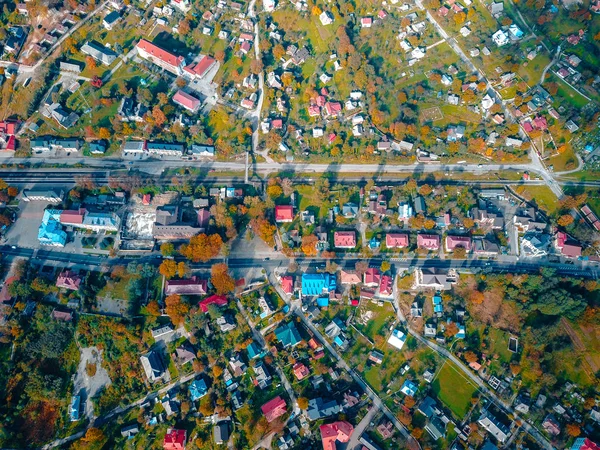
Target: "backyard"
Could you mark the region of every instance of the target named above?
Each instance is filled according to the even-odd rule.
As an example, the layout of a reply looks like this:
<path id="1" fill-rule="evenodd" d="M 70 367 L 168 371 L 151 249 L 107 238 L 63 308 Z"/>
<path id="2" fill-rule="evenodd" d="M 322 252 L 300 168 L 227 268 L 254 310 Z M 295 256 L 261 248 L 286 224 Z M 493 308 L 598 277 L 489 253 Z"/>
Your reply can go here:
<path id="1" fill-rule="evenodd" d="M 461 420 L 467 413 L 471 407 L 471 400 L 477 391 L 477 388 L 469 381 L 465 377 L 453 363 L 446 362 L 437 375 L 435 379 L 432 383 L 432 388 L 437 397 L 441 401 L 450 409 L 457 419 Z"/>

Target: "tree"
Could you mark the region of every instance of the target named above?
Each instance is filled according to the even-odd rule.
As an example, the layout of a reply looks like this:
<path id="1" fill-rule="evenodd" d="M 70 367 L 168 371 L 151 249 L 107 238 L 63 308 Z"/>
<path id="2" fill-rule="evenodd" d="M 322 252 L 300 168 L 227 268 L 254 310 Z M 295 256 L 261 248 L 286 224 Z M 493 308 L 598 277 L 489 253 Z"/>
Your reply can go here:
<path id="1" fill-rule="evenodd" d="M 209 235 L 202 233 L 191 238 L 189 244 L 182 246 L 180 252 L 183 256 L 195 262 L 206 262 L 211 259 L 217 257 L 221 251 L 223 244 L 221 236 L 217 234 L 213 234 Z"/>
<path id="2" fill-rule="evenodd" d="M 318 240 L 317 236 L 312 234 L 308 235 L 302 237 L 302 241 L 301 248 L 302 252 L 307 256 L 317 256 L 317 247 Z"/>
<path id="3" fill-rule="evenodd" d="M 251 72 L 256 75 L 260 74 L 263 70 L 263 64 L 261 60 L 259 59 L 253 59 L 251 63 L 250 68 Z"/>
<path id="4" fill-rule="evenodd" d="M 557 219 L 557 223 L 559 226 L 566 227 L 570 225 L 574 222 L 574 218 L 569 214 L 565 214 L 565 215 L 560 216 L 558 220 Z"/>
<path id="5" fill-rule="evenodd" d="M 469 298 L 471 302 L 475 304 L 479 304 L 483 303 L 484 299 L 484 293 L 478 290 L 473 290 L 471 293 Z"/>
<path id="6" fill-rule="evenodd" d="M 478 358 L 476 354 L 472 351 L 469 350 L 464 353 L 464 355 L 463 355 L 465 360 L 470 363 L 477 362 Z"/>
<path id="7" fill-rule="evenodd" d="M 174 325 L 178 326 L 183 323 L 185 314 L 189 313 L 189 304 L 182 302 L 181 296 L 177 294 L 173 294 L 166 297 L 165 302 L 166 307 L 165 310 L 166 313 L 170 318 Z"/>
<path id="8" fill-rule="evenodd" d="M 11 186 L 7 188 L 7 193 L 9 197 L 13 197 L 13 198 L 17 196 L 19 192 L 18 188 L 13 186 Z"/>
<path id="9" fill-rule="evenodd" d="M 108 128 L 104 127 L 101 127 L 98 132 L 98 137 L 101 139 L 109 139 L 112 137 L 112 133 L 111 132 Z"/>
<path id="10" fill-rule="evenodd" d="M 86 431 L 85 435 L 82 439 L 85 443 L 90 444 L 94 444 L 102 442 L 105 438 L 105 436 L 102 430 L 98 428 L 92 427 Z"/>
<path id="11" fill-rule="evenodd" d="M 166 259 L 160 264 L 159 269 L 159 273 L 168 279 L 173 278 L 177 273 L 177 264 L 174 260 L 170 259 Z"/>
<path id="12" fill-rule="evenodd" d="M 306 410 L 308 407 L 309 400 L 305 397 L 299 397 L 297 400 L 298 407 L 303 410 Z"/>
<path id="13" fill-rule="evenodd" d="M 455 247 L 453 251 L 453 258 L 458 259 L 465 259 L 466 257 L 466 248 L 461 246 L 457 247 Z"/>
<path id="14" fill-rule="evenodd" d="M 153 110 L 152 111 L 152 116 L 156 125 L 160 127 L 165 123 L 167 119 L 164 113 L 160 108 L 159 106 L 154 106 Z"/>
<path id="15" fill-rule="evenodd" d="M 383 273 L 387 272 L 391 269 L 391 265 L 389 261 L 383 261 L 381 264 L 380 268 Z"/>
<path id="16" fill-rule="evenodd" d="M 567 423 L 566 428 L 568 435 L 574 437 L 578 437 L 581 433 L 581 428 L 576 424 L 568 424 Z"/>
<path id="17" fill-rule="evenodd" d="M 94 58 L 88 55 L 85 60 L 86 62 L 86 66 L 91 70 L 95 69 L 97 65 L 96 66 L 96 62 Z"/>
<path id="18" fill-rule="evenodd" d="M 447 324 L 444 333 L 446 337 L 451 338 L 455 336 L 458 332 L 459 331 L 457 326 L 455 322 L 449 322 L 451 323 Z"/>
<path id="19" fill-rule="evenodd" d="M 180 36 L 186 36 L 191 30 L 190 23 L 188 19 L 184 19 L 179 22 L 178 28 Z"/>
<path id="20" fill-rule="evenodd" d="M 222 50 L 217 50 L 219 51 L 215 52 L 215 59 L 220 62 L 223 62 L 225 58 L 225 52 Z"/>
<path id="21" fill-rule="evenodd" d="M 159 303 L 155 300 L 154 300 L 150 302 L 149 302 L 146 307 L 146 313 L 150 315 L 151 316 L 158 317 L 161 315 Z"/>
<path id="22" fill-rule="evenodd" d="M 171 243 L 165 242 L 167 243 L 163 243 L 160 247 L 161 254 L 166 257 L 173 256 L 175 253 L 175 249 L 173 244 Z"/>
<path id="23" fill-rule="evenodd" d="M 279 60 L 281 58 L 286 54 L 284 47 L 280 44 L 276 44 L 273 48 L 272 52 L 275 59 Z"/>
<path id="24" fill-rule="evenodd" d="M 405 406 L 410 409 L 414 407 L 416 403 L 415 399 L 411 396 L 406 396 L 404 402 L 404 406 Z"/>
<path id="25" fill-rule="evenodd" d="M 227 265 L 224 263 L 220 263 L 212 266 L 211 271 L 211 281 L 213 285 L 216 290 L 217 294 L 221 295 L 226 294 L 232 292 L 235 288 L 235 282 L 229 273 Z"/>
<path id="26" fill-rule="evenodd" d="M 271 198 L 275 199 L 279 197 L 283 194 L 283 190 L 281 186 L 277 184 L 273 184 L 275 185 L 268 186 L 267 189 L 267 193 Z"/>
<path id="27" fill-rule="evenodd" d="M 423 196 L 426 196 L 432 193 L 433 190 L 431 186 L 427 184 L 423 184 L 419 189 L 419 194 Z"/>

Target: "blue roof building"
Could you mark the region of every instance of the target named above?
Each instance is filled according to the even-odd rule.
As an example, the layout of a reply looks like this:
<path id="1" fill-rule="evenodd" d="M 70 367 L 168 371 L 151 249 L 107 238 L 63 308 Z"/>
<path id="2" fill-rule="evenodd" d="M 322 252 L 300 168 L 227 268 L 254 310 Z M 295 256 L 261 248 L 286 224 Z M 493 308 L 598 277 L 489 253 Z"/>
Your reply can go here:
<path id="1" fill-rule="evenodd" d="M 409 396 L 413 397 L 417 392 L 418 391 L 418 387 L 414 382 L 410 380 L 406 380 L 402 386 L 401 388 L 401 392 L 408 396 Z"/>
<path id="2" fill-rule="evenodd" d="M 300 343 L 302 339 L 294 323 L 289 321 L 286 325 L 281 326 L 275 330 L 275 334 L 277 338 L 282 344 L 285 348 L 289 346 L 293 347 Z"/>
<path id="3" fill-rule="evenodd" d="M 190 394 L 190 398 L 193 402 L 201 398 L 207 394 L 207 387 L 205 381 L 202 379 L 198 379 L 191 382 L 189 389 Z"/>
<path id="4" fill-rule="evenodd" d="M 458 332 L 455 337 L 459 339 L 465 339 L 466 335 L 465 325 L 460 325 L 458 328 L 459 331 Z"/>
<path id="5" fill-rule="evenodd" d="M 381 244 L 381 242 L 377 237 L 373 236 L 370 240 L 368 245 L 370 249 L 375 249 L 380 248 Z"/>
<path id="6" fill-rule="evenodd" d="M 313 274 L 307 273 L 302 274 L 302 295 L 311 296 L 316 296 L 336 290 L 336 277 L 328 273 L 315 273 Z"/>
<path id="7" fill-rule="evenodd" d="M 78 421 L 80 418 L 80 397 L 78 396 L 73 396 L 72 399 L 69 411 L 69 416 L 71 421 Z"/>
<path id="8" fill-rule="evenodd" d="M 250 359 L 254 359 L 262 356 L 262 349 L 255 343 L 257 342 L 253 342 L 248 345 L 246 349 L 248 354 L 248 358 Z"/>
<path id="9" fill-rule="evenodd" d="M 327 307 L 328 307 L 329 303 L 329 298 L 327 297 L 319 297 L 317 300 L 317 306 L 322 307 L 320 308 Z"/>
<path id="10" fill-rule="evenodd" d="M 436 295 L 432 298 L 434 313 L 439 314 L 441 314 L 443 311 L 442 299 L 440 295 Z"/>
<path id="11" fill-rule="evenodd" d="M 57 210 L 47 209 L 44 213 L 41 224 L 38 230 L 38 240 L 42 245 L 46 245 L 62 247 L 66 244 L 67 236 L 61 225 L 60 220 L 61 211 Z"/>

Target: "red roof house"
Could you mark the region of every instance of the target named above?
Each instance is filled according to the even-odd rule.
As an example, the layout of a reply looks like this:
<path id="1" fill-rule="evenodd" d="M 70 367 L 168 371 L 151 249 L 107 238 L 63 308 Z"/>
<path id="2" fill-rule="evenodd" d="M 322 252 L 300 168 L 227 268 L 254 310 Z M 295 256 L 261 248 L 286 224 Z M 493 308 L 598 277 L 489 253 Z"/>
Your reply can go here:
<path id="1" fill-rule="evenodd" d="M 283 276 L 281 279 L 282 290 L 287 294 L 292 294 L 294 290 L 294 281 L 292 276 Z"/>
<path id="2" fill-rule="evenodd" d="M 524 130 L 528 133 L 532 132 L 534 128 L 533 127 L 532 123 L 529 121 L 527 121 L 522 124 Z"/>
<path id="3" fill-rule="evenodd" d="M 341 283 L 344 284 L 357 284 L 361 282 L 361 279 L 357 273 L 353 271 L 348 271 L 341 270 L 340 275 Z"/>
<path id="4" fill-rule="evenodd" d="M 192 112 L 196 112 L 201 105 L 201 101 L 195 97 L 179 89 L 172 98 L 173 102 L 182 107 Z"/>
<path id="5" fill-rule="evenodd" d="M 379 285 L 381 280 L 381 276 L 379 270 L 376 268 L 370 268 L 365 271 L 364 276 L 364 285 L 374 287 Z"/>
<path id="6" fill-rule="evenodd" d="M 342 111 L 342 107 L 341 103 L 337 102 L 328 102 L 325 104 L 325 108 L 327 115 L 331 116 L 339 114 Z"/>
<path id="7" fill-rule="evenodd" d="M 387 233 L 386 236 L 386 248 L 403 248 L 408 247 L 409 243 L 409 237 L 407 234 L 395 233 Z"/>
<path id="8" fill-rule="evenodd" d="M 197 215 L 197 220 L 199 228 L 204 229 L 204 230 L 208 227 L 211 214 L 209 210 L 210 209 L 208 209 L 203 208 L 198 210 Z"/>
<path id="9" fill-rule="evenodd" d="M 69 270 L 64 270 L 66 271 L 61 272 L 57 279 L 56 286 L 60 288 L 71 290 L 78 290 L 82 281 L 78 274 L 74 272 Z"/>
<path id="10" fill-rule="evenodd" d="M 182 69 L 185 64 L 185 59 L 181 56 L 177 56 L 167 51 L 144 39 L 141 39 L 136 45 L 137 52 L 142 58 L 146 59 L 159 66 L 177 75 L 182 74 Z"/>
<path id="11" fill-rule="evenodd" d="M 538 129 L 542 130 L 546 130 L 548 126 L 546 118 L 541 116 L 537 116 L 533 121 L 534 126 Z"/>
<path id="12" fill-rule="evenodd" d="M 287 222 L 292 222 L 294 218 L 293 206 L 289 205 L 277 205 L 275 208 L 275 218 L 276 222 L 280 223 Z"/>
<path id="13" fill-rule="evenodd" d="M 312 117 L 319 116 L 321 112 L 320 107 L 316 105 L 310 105 L 308 108 L 308 112 L 310 117 Z"/>
<path id="14" fill-rule="evenodd" d="M 212 295 L 199 302 L 198 304 L 202 312 L 208 312 L 208 307 L 213 304 L 219 307 L 226 306 L 228 302 L 227 298 L 224 296 L 216 295 Z"/>
<path id="15" fill-rule="evenodd" d="M 293 366 L 293 370 L 294 374 L 298 380 L 301 380 L 308 376 L 310 373 L 309 369 L 303 364 L 301 363 L 297 363 Z"/>
<path id="16" fill-rule="evenodd" d="M 383 275 L 381 278 L 380 287 L 380 294 L 383 295 L 388 296 L 392 294 L 393 292 L 393 287 L 392 283 L 393 281 L 392 277 L 387 275 Z"/>
<path id="17" fill-rule="evenodd" d="M 261 410 L 267 421 L 267 422 L 271 422 L 283 415 L 287 412 L 286 406 L 286 402 L 279 395 L 261 406 Z"/>
<path id="18" fill-rule="evenodd" d="M 10 121 L 1 121 L 0 124 L 0 133 L 6 134 L 9 135 L 13 135 L 15 134 L 17 130 L 18 122 Z"/>
<path id="19" fill-rule="evenodd" d="M 271 122 L 271 126 L 275 129 L 282 129 L 283 127 L 283 123 L 282 119 L 273 119 Z"/>
<path id="20" fill-rule="evenodd" d="M 84 217 L 85 213 L 85 209 L 81 208 L 78 210 L 65 210 L 61 212 L 60 217 L 60 222 L 67 224 L 82 224 Z"/>
<path id="21" fill-rule="evenodd" d="M 334 234 L 334 247 L 339 248 L 346 248 L 350 249 L 356 247 L 356 235 L 354 231 L 336 231 Z"/>
<path id="22" fill-rule="evenodd" d="M 418 248 L 421 248 L 431 250 L 438 250 L 440 243 L 440 239 L 439 235 L 431 234 L 419 234 L 417 237 L 417 244 Z"/>
<path id="23" fill-rule="evenodd" d="M 581 256 L 582 252 L 582 248 L 579 244 L 572 240 L 570 238 L 566 233 L 562 232 L 558 232 L 556 236 L 556 240 L 555 244 L 556 248 L 560 250 L 563 256 L 571 258 L 576 258 Z"/>
<path id="24" fill-rule="evenodd" d="M 163 450 L 181 450 L 185 449 L 186 440 L 187 436 L 186 430 L 170 429 L 172 428 L 168 429 L 163 441 Z"/>
<path id="25" fill-rule="evenodd" d="M 600 445 L 597 444 L 592 441 L 588 438 L 578 438 L 575 442 L 571 448 L 571 450 L 600 450 Z"/>
<path id="26" fill-rule="evenodd" d="M 215 59 L 206 55 L 204 55 L 200 61 L 194 65 L 192 64 L 185 66 L 183 70 L 187 73 L 194 77 L 199 78 L 203 78 L 207 73 L 216 63 Z"/>
<path id="27" fill-rule="evenodd" d="M 454 251 L 457 247 L 462 247 L 469 251 L 471 250 L 471 238 L 466 236 L 447 236 L 445 242 L 446 250 L 450 252 L 450 251 Z"/>
<path id="28" fill-rule="evenodd" d="M 329 424 L 320 425 L 321 440 L 322 439 L 323 450 L 336 450 L 336 441 L 344 443 L 348 442 L 354 430 L 353 426 L 348 421 L 340 421 Z"/>
<path id="29" fill-rule="evenodd" d="M 171 295 L 175 294 L 184 295 L 205 295 L 207 291 L 207 280 L 201 279 L 195 276 L 194 276 L 189 279 L 175 280 L 167 280 L 165 284 L 165 295 Z"/>
<path id="30" fill-rule="evenodd" d="M 147 193 L 142 196 L 142 204 L 146 206 L 150 205 L 151 199 L 151 194 Z"/>
<path id="31" fill-rule="evenodd" d="M 247 41 L 245 41 L 241 44 L 240 48 L 241 52 L 245 54 L 246 54 L 250 51 L 251 47 L 251 42 Z"/>
<path id="32" fill-rule="evenodd" d="M 63 311 L 61 311 L 54 309 L 51 314 L 52 318 L 56 320 L 62 321 L 69 322 L 73 319 L 73 316 L 71 312 Z"/>
<path id="33" fill-rule="evenodd" d="M 16 139 L 14 135 L 10 135 L 7 140 L 6 143 L 5 149 L 7 150 L 14 151 L 16 150 Z"/>

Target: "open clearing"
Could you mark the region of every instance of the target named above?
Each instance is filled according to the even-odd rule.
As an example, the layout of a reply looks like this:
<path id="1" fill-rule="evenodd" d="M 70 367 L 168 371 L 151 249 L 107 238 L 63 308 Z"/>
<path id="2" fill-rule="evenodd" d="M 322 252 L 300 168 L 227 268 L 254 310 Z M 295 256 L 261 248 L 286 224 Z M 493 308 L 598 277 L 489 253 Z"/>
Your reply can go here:
<path id="1" fill-rule="evenodd" d="M 102 352 L 96 347 L 81 348 L 81 354 L 80 361 L 74 383 L 74 387 L 73 391 L 74 395 L 80 395 L 83 406 L 84 414 L 88 419 L 92 419 L 94 415 L 94 408 L 91 399 L 98 394 L 101 390 L 110 385 L 111 381 L 107 371 L 102 366 Z M 95 375 L 89 376 L 86 369 L 87 365 L 95 365 Z"/>
<path id="2" fill-rule="evenodd" d="M 433 107 L 423 110 L 421 113 L 421 122 L 431 122 L 443 119 L 444 115 L 439 107 Z"/>
<path id="3" fill-rule="evenodd" d="M 433 391 L 436 395 L 452 412 L 459 420 L 463 419 L 471 407 L 471 399 L 477 390 L 475 386 L 460 373 L 453 363 L 445 362 L 432 384 Z"/>

